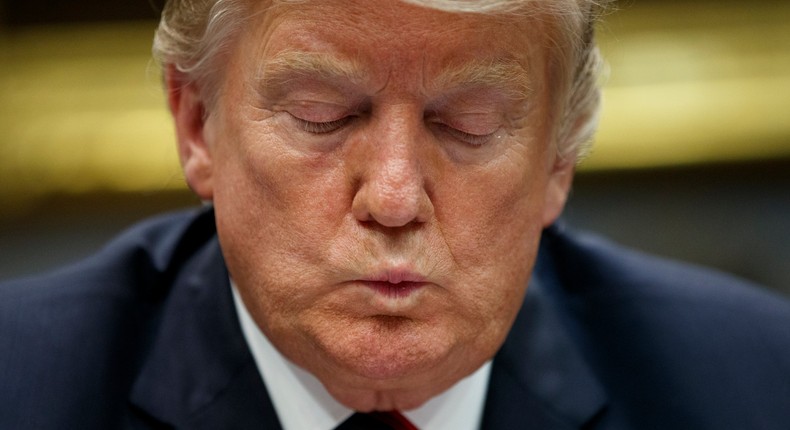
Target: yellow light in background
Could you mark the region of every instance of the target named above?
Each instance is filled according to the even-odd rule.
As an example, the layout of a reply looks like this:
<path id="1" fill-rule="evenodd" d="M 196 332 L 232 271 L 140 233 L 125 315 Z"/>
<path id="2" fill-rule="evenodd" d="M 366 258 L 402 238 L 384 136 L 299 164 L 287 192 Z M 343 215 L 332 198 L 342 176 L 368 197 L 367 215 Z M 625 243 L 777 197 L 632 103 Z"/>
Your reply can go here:
<path id="1" fill-rule="evenodd" d="M 598 36 L 613 72 L 605 90 L 605 104 L 601 129 L 592 156 L 581 165 L 581 170 L 624 169 L 790 156 L 790 3 L 754 2 L 693 4 L 652 2 L 619 11 L 608 17 Z M 185 187 L 178 165 L 172 128 L 155 66 L 150 63 L 150 43 L 156 23 L 147 22 L 123 24 L 21 29 L 0 36 L 0 212 L 19 208 L 49 194 L 103 191 L 151 191 Z"/>
<path id="2" fill-rule="evenodd" d="M 761 159 L 786 156 L 790 154 L 790 78 L 764 78 L 706 82 L 684 82 L 656 85 L 644 85 L 637 88 L 610 88 L 606 91 L 605 118 L 592 156 L 583 166 L 590 169 L 638 168 L 703 163 Z"/>
<path id="3" fill-rule="evenodd" d="M 150 60 L 150 43 L 156 23 L 116 24 L 85 27 L 54 27 L 27 29 L 3 35 L 0 46 L 0 95 L 0 198 L 6 211 L 34 202 L 36 198 L 55 193 L 76 193 L 96 191 L 140 191 L 184 188 L 184 183 L 179 170 L 171 122 L 167 113 L 157 70 Z"/>
<path id="4" fill-rule="evenodd" d="M 594 153 L 583 167 L 589 169 L 625 169 L 761 159 L 790 156 L 790 3 L 709 3 L 649 3 L 615 13 L 600 31 L 602 48 L 611 66 L 611 77 L 604 91 L 604 114 Z"/>

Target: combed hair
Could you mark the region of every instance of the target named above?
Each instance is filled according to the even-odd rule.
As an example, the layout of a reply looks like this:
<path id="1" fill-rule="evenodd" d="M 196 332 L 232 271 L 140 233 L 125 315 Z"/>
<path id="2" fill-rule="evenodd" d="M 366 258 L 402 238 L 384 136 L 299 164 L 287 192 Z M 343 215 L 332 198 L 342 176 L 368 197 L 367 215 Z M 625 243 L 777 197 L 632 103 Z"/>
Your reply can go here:
<path id="1" fill-rule="evenodd" d="M 557 55 L 550 59 L 554 92 L 562 95 L 555 140 L 560 156 L 570 159 L 580 159 L 589 151 L 594 133 L 597 128 L 600 108 L 600 75 L 603 63 L 594 37 L 594 26 L 604 10 L 607 0 L 398 0 L 421 6 L 450 12 L 510 15 L 531 15 L 550 18 L 555 34 L 549 36 Z M 254 0 L 167 0 L 152 46 L 154 57 L 162 67 L 172 66 L 184 74 L 187 81 L 197 83 L 207 107 L 215 105 L 219 93 L 223 60 L 237 33 L 251 16 L 250 5 Z M 257 0 L 271 3 L 303 3 L 311 0 Z"/>

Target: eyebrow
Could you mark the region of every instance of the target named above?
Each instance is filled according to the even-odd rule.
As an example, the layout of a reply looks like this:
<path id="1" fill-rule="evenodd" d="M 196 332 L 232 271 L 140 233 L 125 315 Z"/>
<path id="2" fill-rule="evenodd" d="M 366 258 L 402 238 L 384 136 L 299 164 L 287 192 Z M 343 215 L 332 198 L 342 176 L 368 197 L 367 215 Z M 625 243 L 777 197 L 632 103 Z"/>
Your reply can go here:
<path id="1" fill-rule="evenodd" d="M 327 81 L 344 80 L 352 84 L 363 84 L 370 75 L 365 67 L 353 59 L 341 58 L 327 54 L 294 50 L 286 50 L 277 54 L 263 65 L 258 73 L 258 84 L 264 92 L 275 92 L 302 77 L 318 77 Z M 430 87 L 440 91 L 449 89 L 487 87 L 499 89 L 512 101 L 526 100 L 532 92 L 531 80 L 526 69 L 517 60 L 504 58 L 494 58 L 492 59 L 478 59 L 453 67 L 445 68 L 431 83 Z"/>
<path id="2" fill-rule="evenodd" d="M 446 89 L 452 88 L 479 87 L 490 87 L 502 90 L 509 99 L 516 101 L 527 99 L 533 91 L 530 77 L 525 67 L 515 60 L 502 58 L 480 59 L 465 63 L 458 67 L 448 68 L 441 72 L 432 85 L 432 87 Z"/>
<path id="3" fill-rule="evenodd" d="M 366 70 L 356 61 L 349 59 L 340 59 L 327 54 L 291 50 L 287 50 L 277 54 L 270 60 L 266 62 L 258 73 L 258 83 L 263 90 L 267 92 L 275 91 L 302 77 L 318 77 L 329 81 L 342 79 L 354 84 L 361 84 L 367 75 Z"/>

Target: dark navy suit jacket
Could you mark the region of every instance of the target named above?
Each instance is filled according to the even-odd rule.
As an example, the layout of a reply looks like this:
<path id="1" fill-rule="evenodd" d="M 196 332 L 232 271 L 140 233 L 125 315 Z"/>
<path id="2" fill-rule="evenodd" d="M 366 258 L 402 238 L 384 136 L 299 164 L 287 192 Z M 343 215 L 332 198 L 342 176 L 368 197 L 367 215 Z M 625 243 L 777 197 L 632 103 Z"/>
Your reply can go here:
<path id="1" fill-rule="evenodd" d="M 523 307 L 502 349 L 496 354 L 484 414 L 483 429 L 790 429 L 790 306 L 786 301 L 726 276 L 652 258 L 618 248 L 598 239 L 574 235 L 556 226 L 544 231 L 539 258 Z M 118 428 L 279 429 L 278 420 L 236 319 L 226 270 L 216 237 L 212 211 L 205 210 L 162 217 L 133 228 L 88 261 L 39 277 L 0 285 L 0 429 L 105 429 Z"/>

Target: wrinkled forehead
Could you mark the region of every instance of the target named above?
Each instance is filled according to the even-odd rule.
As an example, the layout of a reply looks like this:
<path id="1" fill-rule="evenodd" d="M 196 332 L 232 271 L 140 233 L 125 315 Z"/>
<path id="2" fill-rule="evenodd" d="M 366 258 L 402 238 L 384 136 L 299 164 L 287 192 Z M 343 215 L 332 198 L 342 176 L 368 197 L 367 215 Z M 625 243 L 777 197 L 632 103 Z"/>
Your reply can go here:
<path id="1" fill-rule="evenodd" d="M 465 25 L 474 26 L 481 20 L 498 21 L 501 31 L 499 37 L 515 36 L 531 29 L 537 30 L 530 32 L 530 45 L 540 44 L 553 46 L 566 50 L 576 43 L 592 19 L 590 12 L 590 0 L 271 0 L 263 2 L 252 2 L 258 5 L 252 13 L 269 15 L 286 10 L 307 12 L 318 10 L 338 11 L 346 16 L 352 27 L 359 27 L 360 21 L 364 21 L 367 12 L 373 10 L 383 15 L 392 14 L 395 9 L 402 9 L 404 5 L 411 5 L 415 15 L 420 10 L 432 10 L 454 15 L 457 26 L 448 26 L 446 21 L 412 23 L 412 19 L 394 23 L 406 29 L 409 24 L 431 26 L 445 26 L 445 36 L 450 37 L 452 32 Z M 480 38 L 493 37 L 480 31 L 476 36 Z M 344 32 L 344 27 L 336 27 L 331 29 L 339 33 Z M 540 41 L 538 36 L 542 36 L 547 40 Z"/>
<path id="2" fill-rule="evenodd" d="M 553 31 L 552 37 L 559 39 L 571 38 L 585 27 L 590 17 L 588 11 L 592 0 L 269 0 L 263 1 L 247 0 L 250 15 L 265 15 L 290 10 L 295 11 L 328 10 L 343 11 L 351 21 L 361 15 L 361 11 L 376 10 L 385 15 L 396 8 L 406 5 L 416 6 L 413 10 L 425 9 L 454 14 L 460 19 L 475 17 L 479 18 L 484 17 L 500 20 L 505 27 L 512 27 L 531 22 L 544 24 Z M 343 28 L 335 28 L 337 32 Z"/>
<path id="3" fill-rule="evenodd" d="M 446 45 L 455 44 L 462 46 L 465 56 L 472 59 L 489 58 L 505 55 L 509 60 L 526 62 L 526 58 L 538 50 L 547 52 L 546 48 L 561 39 L 555 20 L 538 7 L 543 1 L 488 1 L 364 0 L 274 0 L 266 4 L 260 4 L 245 29 L 246 37 L 245 55 L 260 56 L 261 52 L 252 51 L 301 48 L 306 51 L 336 50 L 342 44 L 352 51 L 361 49 L 363 45 L 373 46 L 376 55 L 387 50 L 431 58 Z M 287 47 L 270 46 L 271 34 L 279 31 L 277 41 L 286 41 Z M 495 48 L 508 54 L 492 52 Z M 350 57 L 361 52 L 347 52 Z"/>
<path id="4" fill-rule="evenodd" d="M 331 1 L 280 0 L 255 12 L 256 18 L 250 20 L 240 40 L 236 57 L 261 69 L 254 73 L 259 77 L 269 75 L 268 84 L 276 86 L 280 77 L 287 79 L 302 72 L 343 78 L 347 81 L 358 82 L 374 77 L 384 80 L 395 77 L 392 73 L 405 73 L 418 79 L 421 75 L 437 76 L 439 86 L 450 87 L 455 82 L 508 84 L 514 97 L 523 97 L 529 90 L 529 76 L 546 67 L 541 58 L 546 44 L 554 38 L 546 34 L 546 22 L 533 16 L 484 12 L 449 12 L 443 9 L 429 8 L 403 1 L 339 0 Z"/>

